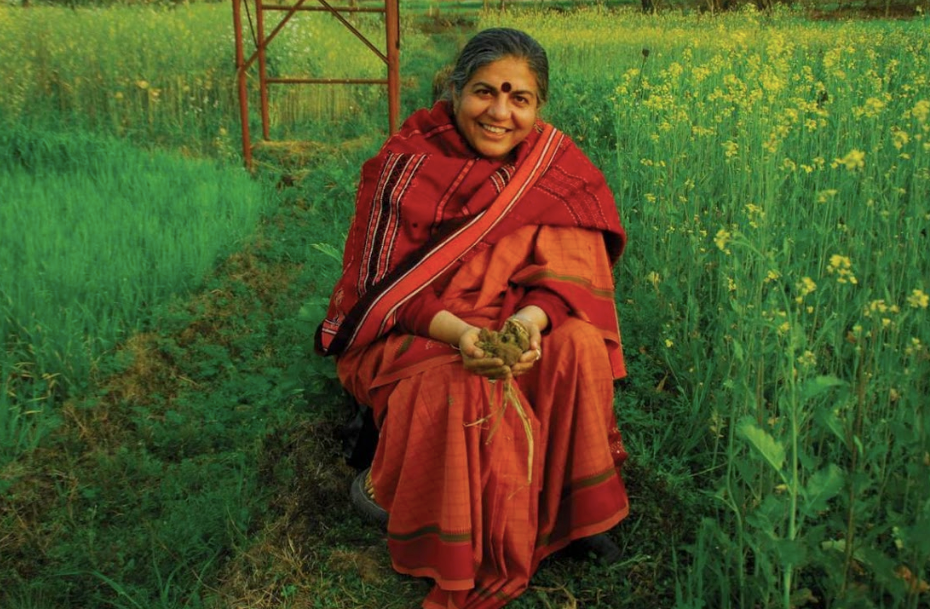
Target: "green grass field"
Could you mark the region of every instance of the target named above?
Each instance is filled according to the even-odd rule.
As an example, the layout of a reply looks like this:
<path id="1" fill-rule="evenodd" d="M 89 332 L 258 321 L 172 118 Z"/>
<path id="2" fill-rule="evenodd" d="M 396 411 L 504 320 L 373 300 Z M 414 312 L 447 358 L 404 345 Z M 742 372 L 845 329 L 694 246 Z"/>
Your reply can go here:
<path id="1" fill-rule="evenodd" d="M 434 16 L 404 15 L 402 59 L 404 112 L 428 103 L 433 75 L 473 30 L 500 24 L 524 28 L 547 46 L 553 71 L 547 118 L 574 138 L 601 168 L 613 189 L 631 242 L 617 270 L 619 307 L 630 374 L 618 387 L 617 414 L 631 454 L 626 474 L 632 513 L 612 534 L 626 558 L 610 568 L 577 558 L 548 561 L 515 608 L 930 607 L 930 172 L 930 45 L 927 16 L 908 21 L 810 21 L 799 10 L 709 16 L 591 8 L 577 11 L 527 11 L 458 18 L 453 27 Z M 381 534 L 348 509 L 349 470 L 338 453 L 342 397 L 330 362 L 312 355 L 311 336 L 337 274 L 359 166 L 384 141 L 386 104 L 379 88 L 276 88 L 271 103 L 274 139 L 312 142 L 266 149 L 253 179 L 240 167 L 230 7 L 195 3 L 174 8 L 0 8 L 0 265 L 0 383 L 0 608 L 194 607 L 410 608 L 426 593 L 426 583 L 393 574 Z M 277 42 L 270 68 L 282 75 L 311 74 L 337 62 L 341 75 L 379 76 L 379 64 L 332 20 L 303 18 Z M 378 40 L 378 20 L 360 18 L 358 25 Z"/>

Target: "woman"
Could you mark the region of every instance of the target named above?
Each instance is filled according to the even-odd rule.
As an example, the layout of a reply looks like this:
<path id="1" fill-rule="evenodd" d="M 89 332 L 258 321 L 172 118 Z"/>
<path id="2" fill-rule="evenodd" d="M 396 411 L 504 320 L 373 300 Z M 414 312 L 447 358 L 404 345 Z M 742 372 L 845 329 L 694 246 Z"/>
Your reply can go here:
<path id="1" fill-rule="evenodd" d="M 612 196 L 601 174 L 568 138 L 538 118 L 548 95 L 548 63 L 544 49 L 524 32 L 501 28 L 479 32 L 461 51 L 450 79 L 448 99 L 413 114 L 363 170 L 345 253 L 343 275 L 335 288 L 327 317 L 317 332 L 317 349 L 336 357 L 340 380 L 356 399 L 372 408 L 380 437 L 367 484 L 372 499 L 388 512 L 388 545 L 396 571 L 436 581 L 423 608 L 499 608 L 522 592 L 543 558 L 574 540 L 608 531 L 627 514 L 629 504 L 618 469 L 625 456 L 613 412 L 613 379 L 625 376 L 611 270 L 626 240 Z M 480 329 L 500 329 L 509 320 L 529 341 L 512 365 L 484 351 Z"/>

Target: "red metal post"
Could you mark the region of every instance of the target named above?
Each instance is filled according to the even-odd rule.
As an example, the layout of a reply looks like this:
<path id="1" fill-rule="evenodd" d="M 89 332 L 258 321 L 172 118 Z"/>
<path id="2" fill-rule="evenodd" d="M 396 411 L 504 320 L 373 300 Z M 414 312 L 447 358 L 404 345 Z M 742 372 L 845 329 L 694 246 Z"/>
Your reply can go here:
<path id="1" fill-rule="evenodd" d="M 252 155 L 248 117 L 248 100 L 247 83 L 242 32 L 241 0 L 233 0 L 233 13 L 235 37 L 235 51 L 240 112 L 243 157 L 245 166 L 251 169 L 252 165 Z"/>
<path id="2" fill-rule="evenodd" d="M 268 91 L 266 57 L 266 48 L 267 42 L 264 31 L 264 12 L 262 0 L 256 0 L 256 25 L 258 40 L 259 83 L 262 127 L 262 136 L 265 141 L 270 140 L 270 126 L 268 102 Z"/>
<path id="3" fill-rule="evenodd" d="M 399 128 L 400 96 L 400 71 L 399 64 L 400 42 L 399 19 L 399 0 L 385 0 L 386 4 L 385 9 L 388 85 L 389 131 L 392 135 L 397 132 Z"/>

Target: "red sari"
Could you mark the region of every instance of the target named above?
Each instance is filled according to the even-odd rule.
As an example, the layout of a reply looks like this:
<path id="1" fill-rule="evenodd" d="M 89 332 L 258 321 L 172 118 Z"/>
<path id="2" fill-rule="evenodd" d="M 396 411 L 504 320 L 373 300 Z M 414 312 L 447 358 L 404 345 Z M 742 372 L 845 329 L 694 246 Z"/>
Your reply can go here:
<path id="1" fill-rule="evenodd" d="M 336 287 L 327 318 L 316 335 L 319 352 L 336 355 L 340 380 L 358 400 L 372 407 L 381 433 L 371 473 L 377 502 L 389 512 L 388 543 L 395 570 L 437 582 L 422 606 L 427 608 L 488 609 L 500 607 L 524 591 L 540 561 L 572 540 L 606 531 L 626 516 L 629 507 L 619 468 L 625 455 L 613 412 L 613 379 L 625 376 L 611 270 L 625 243 L 615 205 L 601 174 L 565 136 L 543 123 L 518 148 L 514 165 L 475 157 L 455 129 L 447 103 L 413 115 L 364 168 L 340 281 Z M 444 308 L 477 326 L 496 327 L 520 305 L 521 295 L 536 289 L 556 294 L 570 316 L 542 338 L 543 357 L 531 372 L 514 380 L 510 390 L 530 417 L 530 438 L 514 407 L 502 408 L 505 383 L 494 383 L 464 370 L 459 353 L 447 344 L 404 332 L 397 320 L 427 290 L 436 295 Z"/>

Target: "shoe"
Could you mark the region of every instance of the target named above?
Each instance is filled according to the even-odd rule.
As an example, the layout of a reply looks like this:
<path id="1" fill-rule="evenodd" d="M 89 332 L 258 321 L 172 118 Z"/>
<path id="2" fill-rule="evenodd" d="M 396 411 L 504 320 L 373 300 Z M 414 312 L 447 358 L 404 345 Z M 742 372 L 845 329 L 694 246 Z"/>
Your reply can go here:
<path id="1" fill-rule="evenodd" d="M 572 542 L 567 549 L 569 554 L 576 557 L 586 557 L 593 555 L 601 565 L 608 566 L 619 562 L 622 557 L 622 551 L 607 534 L 603 533 L 592 536 L 578 539 Z"/>
<path id="2" fill-rule="evenodd" d="M 350 498 L 352 502 L 365 518 L 379 525 L 382 529 L 386 529 L 389 515 L 387 511 L 377 504 L 375 500 L 370 475 L 372 474 L 369 467 L 358 474 L 351 485 Z"/>

